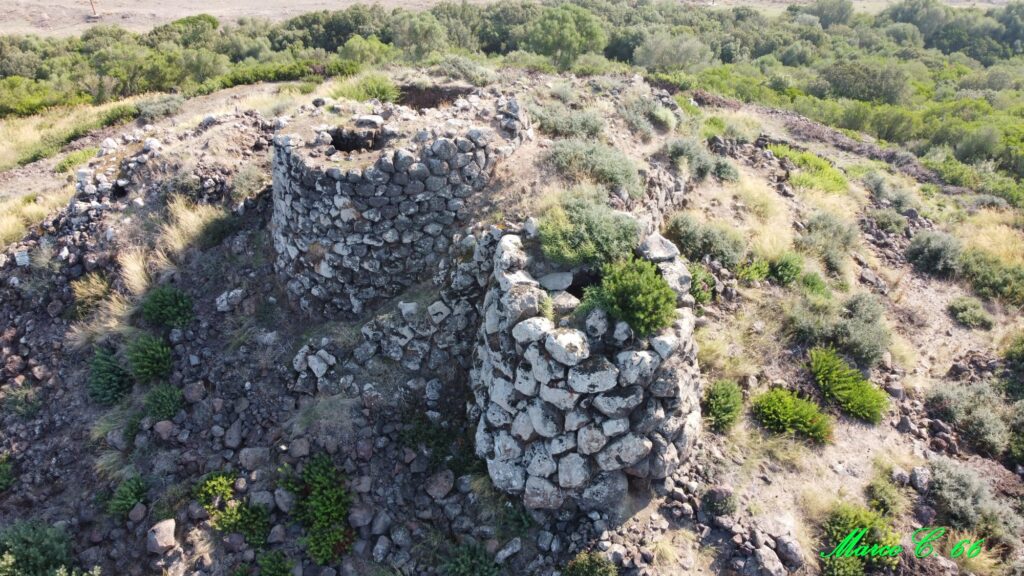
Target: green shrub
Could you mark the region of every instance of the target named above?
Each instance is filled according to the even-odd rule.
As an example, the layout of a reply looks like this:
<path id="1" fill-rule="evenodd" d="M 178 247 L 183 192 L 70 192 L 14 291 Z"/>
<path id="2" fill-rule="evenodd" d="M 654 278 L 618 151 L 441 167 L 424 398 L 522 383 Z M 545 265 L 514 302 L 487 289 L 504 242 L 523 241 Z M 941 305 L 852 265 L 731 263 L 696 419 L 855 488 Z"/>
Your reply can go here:
<path id="1" fill-rule="evenodd" d="M 1003 359 L 1007 370 L 1015 377 L 1019 379 L 1024 377 L 1024 332 L 1020 332 L 1013 337 L 1003 354 Z"/>
<path id="2" fill-rule="evenodd" d="M 1013 415 L 1010 422 L 1010 437 L 1007 452 L 1010 463 L 1014 465 L 1024 465 L 1024 401 L 1019 401 L 1014 406 L 1013 411 Z"/>
<path id="3" fill-rule="evenodd" d="M 442 573 L 448 576 L 499 576 L 501 571 L 485 549 L 478 545 L 465 544 L 457 547 L 449 556 L 442 565 Z"/>
<path id="4" fill-rule="evenodd" d="M 270 529 L 270 515 L 268 509 L 262 506 L 249 504 L 232 500 L 215 514 L 211 514 L 211 527 L 225 533 L 237 533 L 242 535 L 251 546 L 260 547 L 266 543 Z"/>
<path id="5" fill-rule="evenodd" d="M 454 54 L 447 54 L 442 57 L 435 67 L 437 72 L 455 80 L 464 80 L 475 86 L 481 87 L 494 83 L 498 77 L 493 70 L 468 57 Z"/>
<path id="6" fill-rule="evenodd" d="M 601 55 L 592 53 L 581 54 L 572 65 L 570 70 L 573 74 L 583 77 L 626 72 L 630 70 L 627 64 L 608 59 Z"/>
<path id="7" fill-rule="evenodd" d="M 886 393 L 862 377 L 859 371 L 852 368 L 843 361 L 834 350 L 820 347 L 809 350 L 810 369 L 819 387 L 825 397 L 837 403 L 843 411 L 857 418 L 875 424 L 880 421 L 888 404 L 888 397 Z"/>
<path id="8" fill-rule="evenodd" d="M 508 68 L 514 68 L 541 73 L 550 74 L 557 72 L 557 70 L 551 59 L 546 56 L 522 50 L 515 50 L 504 55 L 501 62 L 503 67 Z"/>
<path id="9" fill-rule="evenodd" d="M 129 344 L 127 354 L 132 374 L 139 382 L 149 382 L 167 377 L 171 371 L 172 365 L 170 348 L 165 345 L 162 339 L 148 334 L 142 334 Z"/>
<path id="10" fill-rule="evenodd" d="M 925 399 L 925 406 L 930 416 L 954 424 L 960 429 L 962 438 L 981 453 L 996 456 L 1001 455 L 1008 446 L 1010 439 L 1010 430 L 1007 424 L 1002 418 L 1002 395 L 995 385 L 989 382 L 980 382 L 973 384 L 954 384 L 932 390 Z"/>
<path id="11" fill-rule="evenodd" d="M 822 576 L 863 576 L 865 573 L 864 561 L 857 557 L 847 556 L 842 557 L 831 557 L 825 558 L 822 562 Z"/>
<path id="12" fill-rule="evenodd" d="M 803 268 L 803 258 L 795 252 L 787 251 L 772 259 L 770 263 L 769 277 L 777 284 L 781 286 L 787 286 L 791 284 L 799 278 Z"/>
<path id="13" fill-rule="evenodd" d="M 107 504 L 107 511 L 110 515 L 119 518 L 125 518 L 135 505 L 144 501 L 148 489 L 145 481 L 138 477 L 130 477 L 120 483 L 116 490 L 115 490 Z"/>
<path id="14" fill-rule="evenodd" d="M 968 412 L 958 423 L 962 432 L 962 437 L 981 454 L 998 457 L 1004 453 L 1010 444 L 1011 434 L 1009 427 L 997 412 L 983 409 L 978 409 Z"/>
<path id="15" fill-rule="evenodd" d="M 628 98 L 619 111 L 621 117 L 625 120 L 631 131 L 640 136 L 643 141 L 649 141 L 653 135 L 656 128 L 670 132 L 675 129 L 677 120 L 674 114 L 651 97 L 641 95 Z"/>
<path id="16" fill-rule="evenodd" d="M 842 193 L 848 190 L 848 181 L 842 172 L 834 167 L 826 160 L 806 151 L 799 151 L 782 144 L 773 144 L 768 147 L 776 157 L 788 159 L 796 165 L 799 171 L 791 175 L 790 180 L 793 185 L 799 188 L 810 188 L 833 193 Z"/>
<path id="17" fill-rule="evenodd" d="M 1021 517 L 1006 502 L 996 499 L 987 482 L 969 467 L 954 460 L 942 456 L 931 459 L 930 468 L 932 473 L 927 496 L 929 502 L 939 514 L 936 525 L 946 524 L 958 529 L 985 534 L 989 545 L 1005 541 L 1020 534 L 1024 526 Z"/>
<path id="18" fill-rule="evenodd" d="M 719 158 L 714 161 L 712 172 L 719 180 L 727 182 L 734 182 L 739 180 L 739 173 L 736 167 L 729 161 L 725 159 Z"/>
<path id="19" fill-rule="evenodd" d="M 100 149 L 96 147 L 87 147 L 74 151 L 70 152 L 61 160 L 55 166 L 54 171 L 58 173 L 66 173 L 80 165 L 95 157 Z"/>
<path id="20" fill-rule="evenodd" d="M 779 433 L 795 433 L 819 443 L 829 442 L 832 435 L 832 423 L 828 415 L 821 413 L 817 405 L 812 402 L 800 398 L 793 392 L 782 389 L 773 389 L 758 396 L 753 402 L 753 414 L 766 429 Z"/>
<path id="21" fill-rule="evenodd" d="M 594 138 L 602 133 L 604 126 L 604 121 L 601 115 L 591 110 L 573 110 L 560 103 L 556 103 L 548 106 L 531 109 L 532 119 L 536 121 L 540 130 L 549 134 L 560 137 Z"/>
<path id="22" fill-rule="evenodd" d="M 977 250 L 968 250 L 963 252 L 958 262 L 960 272 L 970 283 L 975 293 L 984 298 L 1000 298 L 1015 306 L 1024 306 L 1024 265 L 1006 265 L 996 257 Z"/>
<path id="23" fill-rule="evenodd" d="M 687 213 L 678 213 L 671 218 L 665 232 L 666 237 L 675 243 L 688 260 L 695 262 L 701 261 L 705 255 L 727 268 L 734 270 L 742 259 L 745 249 L 745 242 L 742 236 L 734 230 L 723 225 L 703 224 Z"/>
<path id="24" fill-rule="evenodd" d="M 906 259 L 920 271 L 943 277 L 952 276 L 958 272 L 962 246 L 958 239 L 943 232 L 923 231 L 915 234 L 905 253 Z"/>
<path id="25" fill-rule="evenodd" d="M 182 96 L 175 94 L 171 94 L 144 101 L 138 103 L 138 118 L 145 123 L 151 123 L 165 117 L 171 116 L 180 112 L 184 105 L 185 100 Z"/>
<path id="26" fill-rule="evenodd" d="M 260 569 L 260 576 L 290 576 L 295 563 L 291 561 L 281 552 L 276 551 L 260 554 L 257 558 L 257 563 Z"/>
<path id="27" fill-rule="evenodd" d="M 191 322 L 193 315 L 193 306 L 191 298 L 180 290 L 172 286 L 165 285 L 156 288 L 149 292 L 142 303 L 142 315 L 147 322 L 158 326 L 183 328 Z"/>
<path id="28" fill-rule="evenodd" d="M 769 262 L 757 256 L 753 256 L 738 266 L 736 273 L 737 278 L 745 282 L 763 281 L 769 276 L 771 268 Z"/>
<path id="29" fill-rule="evenodd" d="M 743 397 L 741 389 L 733 380 L 719 380 L 711 385 L 705 395 L 704 402 L 704 409 L 716 431 L 724 432 L 733 426 L 738 419 L 742 410 L 743 402 Z"/>
<path id="30" fill-rule="evenodd" d="M 355 62 L 377 65 L 384 64 L 398 59 L 401 54 L 401 50 L 379 40 L 378 36 L 372 35 L 365 37 L 359 34 L 354 34 L 338 49 L 338 53 L 341 58 Z M 448 72 L 447 67 L 443 67 L 444 72 Z"/>
<path id="31" fill-rule="evenodd" d="M 67 534 L 61 529 L 31 521 L 15 521 L 0 529 L 0 557 L 5 558 L 5 562 L 13 558 L 7 567 L 0 563 L 1 567 L 10 568 L 9 576 L 49 576 L 51 572 L 71 563 L 71 542 Z"/>
<path id="32" fill-rule="evenodd" d="M 831 294 L 828 286 L 823 278 L 815 272 L 808 272 L 800 275 L 800 287 L 808 294 L 823 298 L 830 298 Z"/>
<path id="33" fill-rule="evenodd" d="M 874 365 L 888 349 L 891 339 L 890 334 L 883 321 L 884 310 L 876 296 L 866 293 L 852 295 L 844 302 L 840 316 L 833 328 L 830 340 L 839 350 L 856 361 L 859 365 L 866 366 Z"/>
<path id="34" fill-rule="evenodd" d="M 852 530 L 867 528 L 867 532 L 858 544 L 870 547 L 874 545 L 890 547 L 900 544 L 900 538 L 881 514 L 857 505 L 845 503 L 840 503 L 829 514 L 823 526 L 824 540 L 824 548 L 830 550 L 837 546 Z M 878 556 L 870 556 L 864 559 L 868 566 L 878 568 L 895 567 L 899 561 L 898 557 Z"/>
<path id="35" fill-rule="evenodd" d="M 10 455 L 6 453 L 0 453 L 0 494 L 1 494 L 9 489 L 13 486 L 16 479 L 13 468 L 13 464 L 10 460 Z"/>
<path id="36" fill-rule="evenodd" d="M 204 478 L 195 488 L 195 497 L 200 504 L 209 511 L 217 508 L 220 504 L 225 503 L 232 498 L 236 476 L 229 472 L 215 472 Z"/>
<path id="37" fill-rule="evenodd" d="M 908 223 L 907 219 L 893 208 L 873 209 L 868 215 L 880 229 L 891 234 L 903 234 L 907 227 Z"/>
<path id="38" fill-rule="evenodd" d="M 671 324 L 675 317 L 676 294 L 659 274 L 655 265 L 645 260 L 631 259 L 608 264 L 603 268 L 601 284 L 587 289 L 585 299 L 604 310 L 613 318 L 626 322 L 639 335 L 648 335 Z"/>
<path id="39" fill-rule="evenodd" d="M 577 180 L 588 179 L 596 183 L 605 185 L 613 190 L 622 189 L 632 198 L 642 197 L 643 191 L 636 168 L 630 159 L 613 148 L 597 142 L 574 139 L 558 140 L 554 145 L 548 159 L 562 173 Z"/>
<path id="40" fill-rule="evenodd" d="M 710 272 L 703 264 L 697 263 L 691 263 L 688 267 L 691 277 L 690 294 L 698 305 L 703 305 L 711 302 L 715 294 L 716 281 L 714 276 Z"/>
<path id="41" fill-rule="evenodd" d="M 957 297 L 948 305 L 947 310 L 951 316 L 955 320 L 960 324 L 968 328 L 980 328 L 984 330 L 990 330 L 994 324 L 994 318 L 985 311 L 980 301 L 974 298 L 968 297 Z"/>
<path id="42" fill-rule="evenodd" d="M 885 176 L 878 172 L 873 171 L 866 174 L 863 179 L 865 186 L 870 192 L 873 198 L 881 204 L 889 204 L 899 215 L 909 209 L 917 207 L 918 203 L 911 193 L 897 185 L 892 184 Z M 904 218 L 904 227 L 906 222 Z"/>
<path id="43" fill-rule="evenodd" d="M 715 160 L 702 142 L 692 138 L 681 138 L 670 141 L 666 146 L 666 154 L 673 162 L 681 174 L 688 174 L 698 181 L 704 180 L 714 170 Z"/>
<path id="44" fill-rule="evenodd" d="M 332 93 L 332 97 L 362 102 L 372 99 L 376 99 L 382 102 L 394 102 L 399 101 L 401 94 L 400 89 L 388 76 L 378 73 L 368 73 L 363 75 L 343 80 Z"/>
<path id="45" fill-rule="evenodd" d="M 854 226 L 827 212 L 817 212 L 808 221 L 804 235 L 797 240 L 796 244 L 801 250 L 819 257 L 829 271 L 834 274 L 840 274 L 844 268 L 850 252 L 858 237 L 858 232 Z"/>
<path id="46" fill-rule="evenodd" d="M 887 517 L 894 518 L 900 516 L 907 507 L 907 498 L 895 484 L 886 477 L 877 474 L 865 489 L 870 508 Z"/>
<path id="47" fill-rule="evenodd" d="M 702 496 L 701 501 L 701 507 L 705 513 L 713 517 L 724 516 L 730 516 L 734 514 L 738 507 L 737 500 L 732 490 L 718 489 L 708 489 Z"/>
<path id="48" fill-rule="evenodd" d="M 336 468 L 326 455 L 321 454 L 310 458 L 300 476 L 286 479 L 286 487 L 295 494 L 297 499 L 294 516 L 306 530 L 306 535 L 302 540 L 310 557 L 320 565 L 336 562 L 348 549 L 353 539 L 352 531 L 349 527 L 347 519 L 350 501 L 340 469 Z"/>
<path id="49" fill-rule="evenodd" d="M 156 421 L 171 420 L 181 408 L 183 404 L 183 392 L 178 388 L 169 384 L 157 384 L 147 394 L 145 398 L 145 403 L 146 413 Z"/>
<path id="50" fill-rule="evenodd" d="M 614 211 L 607 206 L 606 190 L 598 187 L 578 187 L 559 198 L 559 204 L 546 212 L 540 219 L 538 232 L 542 250 L 546 258 L 555 262 L 572 265 L 587 264 L 601 264 L 629 258 L 638 242 L 638 226 L 635 220 L 627 214 Z"/>
<path id="51" fill-rule="evenodd" d="M 94 350 L 94 355 L 90 365 L 90 371 L 88 387 L 90 397 L 99 404 L 106 405 L 111 405 L 119 401 L 130 393 L 133 384 L 131 374 L 121 366 L 114 354 L 105 348 L 99 347 Z"/>
<path id="52" fill-rule="evenodd" d="M 597 552 L 581 551 L 568 563 L 562 572 L 563 576 L 618 576 L 618 571 L 614 564 L 604 556 Z"/>

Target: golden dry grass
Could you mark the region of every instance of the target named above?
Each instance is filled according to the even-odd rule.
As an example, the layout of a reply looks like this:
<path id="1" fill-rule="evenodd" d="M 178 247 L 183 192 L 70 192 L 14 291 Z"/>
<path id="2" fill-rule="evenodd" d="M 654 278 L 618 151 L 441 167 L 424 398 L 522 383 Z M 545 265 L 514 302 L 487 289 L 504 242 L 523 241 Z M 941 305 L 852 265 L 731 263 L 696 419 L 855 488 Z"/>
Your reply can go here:
<path id="1" fill-rule="evenodd" d="M 72 188 L 64 188 L 49 194 L 39 195 L 33 194 L 6 199 L 0 202 L 0 249 L 21 239 L 26 233 L 30 227 L 41 222 L 46 216 L 67 205 L 74 192 Z"/>
<path id="2" fill-rule="evenodd" d="M 981 210 L 969 216 L 954 229 L 955 235 L 963 240 L 964 244 L 968 247 L 980 250 L 994 256 L 1007 265 L 1024 265 L 1024 232 L 1019 228 L 1016 213 L 1012 211 Z"/>
<path id="3" fill-rule="evenodd" d="M 181 196 L 175 196 L 167 204 L 167 222 L 160 227 L 158 234 L 157 247 L 173 261 L 178 261 L 191 247 L 195 246 L 211 223 L 226 216 L 226 212 L 220 207 L 209 205 L 195 204 Z"/>
<path id="4" fill-rule="evenodd" d="M 973 543 L 986 537 L 976 533 L 953 529 L 944 540 L 946 547 L 946 556 L 952 558 L 959 568 L 961 574 L 973 574 L 977 576 L 996 576 L 1004 573 L 1000 563 L 1001 550 L 999 546 L 994 547 L 985 542 L 981 544 L 981 552 L 972 558 L 968 558 L 967 554 Z M 954 549 L 958 543 L 962 543 L 960 554 L 954 558 Z"/>
<path id="5" fill-rule="evenodd" d="M 120 294 L 112 294 L 98 305 L 95 311 L 87 320 L 73 325 L 69 332 L 68 341 L 75 348 L 80 349 L 90 345 L 104 342 L 114 335 L 127 335 L 132 329 L 129 322 L 136 309 L 137 304 L 132 300 Z"/>

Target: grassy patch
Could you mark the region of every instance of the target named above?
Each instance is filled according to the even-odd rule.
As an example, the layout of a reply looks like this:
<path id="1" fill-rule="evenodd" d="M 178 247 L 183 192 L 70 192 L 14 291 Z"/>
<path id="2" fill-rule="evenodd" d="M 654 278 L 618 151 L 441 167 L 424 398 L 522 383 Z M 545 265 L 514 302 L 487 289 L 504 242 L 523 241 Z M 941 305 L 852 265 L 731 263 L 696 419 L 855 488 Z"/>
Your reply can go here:
<path id="1" fill-rule="evenodd" d="M 586 180 L 605 185 L 614 191 L 621 189 L 630 197 L 637 198 L 642 197 L 643 191 L 637 170 L 633 162 L 620 152 L 604 144 L 576 139 L 569 139 L 556 142 L 548 158 L 552 165 L 568 177 L 578 180 Z"/>
<path id="2" fill-rule="evenodd" d="M 843 193 L 847 191 L 849 185 L 845 175 L 826 160 L 810 152 L 797 150 L 782 144 L 769 145 L 769 149 L 776 157 L 790 160 L 798 168 L 798 172 L 791 174 L 790 181 L 795 187 L 815 189 L 831 193 Z"/>
<path id="3" fill-rule="evenodd" d="M 638 241 L 638 225 L 631 216 L 614 211 L 607 206 L 607 193 L 603 188 L 582 186 L 561 195 L 557 205 L 549 209 L 540 219 L 539 234 L 542 250 L 546 258 L 556 262 L 573 265 L 586 264 L 601 264 L 627 258 L 631 255 Z"/>
<path id="4" fill-rule="evenodd" d="M 99 150 L 97 147 L 87 147 L 69 153 L 55 165 L 54 171 L 58 173 L 66 173 L 95 157 Z"/>
<path id="5" fill-rule="evenodd" d="M 857 418 L 875 424 L 880 421 L 888 404 L 887 394 L 861 376 L 860 372 L 847 365 L 833 350 L 819 347 L 811 350 L 809 367 L 825 397 L 837 403 L 843 411 Z"/>
<path id="6" fill-rule="evenodd" d="M 557 137 L 596 138 L 604 130 L 604 121 L 601 115 L 591 110 L 574 110 L 560 103 L 555 103 L 547 106 L 532 108 L 531 113 L 541 131 Z"/>
<path id="7" fill-rule="evenodd" d="M 340 82 L 332 93 L 333 98 L 345 99 L 362 102 L 372 99 L 376 99 L 382 102 L 397 102 L 401 96 L 401 92 L 397 85 L 386 75 L 379 73 L 366 73 L 354 77 L 348 78 Z"/>

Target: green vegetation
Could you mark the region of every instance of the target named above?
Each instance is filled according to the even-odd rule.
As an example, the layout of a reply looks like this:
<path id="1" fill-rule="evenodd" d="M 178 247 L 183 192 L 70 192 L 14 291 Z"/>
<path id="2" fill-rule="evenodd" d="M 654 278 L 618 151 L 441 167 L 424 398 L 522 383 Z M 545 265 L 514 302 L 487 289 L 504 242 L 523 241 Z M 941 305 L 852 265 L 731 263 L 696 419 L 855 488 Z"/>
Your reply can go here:
<path id="1" fill-rule="evenodd" d="M 665 153 L 673 163 L 677 170 L 684 179 L 691 177 L 701 182 L 714 170 L 715 160 L 703 143 L 693 138 L 680 138 L 670 141 L 666 146 Z"/>
<path id="2" fill-rule="evenodd" d="M 531 109 L 532 119 L 536 121 L 539 129 L 555 137 L 584 138 L 595 138 L 604 130 L 604 121 L 601 115 L 591 110 L 574 110 L 560 103 L 554 103 L 550 105 Z"/>
<path id="3" fill-rule="evenodd" d="M 948 305 L 947 310 L 952 318 L 962 325 L 968 328 L 979 328 L 985 330 L 990 330 L 994 325 L 994 320 L 992 316 L 986 312 L 981 302 L 975 298 L 967 297 L 957 297 Z"/>
<path id="4" fill-rule="evenodd" d="M 260 576 L 290 576 L 294 565 L 281 551 L 274 551 L 261 554 L 257 557 L 257 563 L 260 569 Z"/>
<path id="5" fill-rule="evenodd" d="M 769 145 L 769 149 L 777 158 L 790 160 L 800 170 L 790 176 L 790 182 L 796 187 L 814 189 L 832 193 L 842 193 L 847 191 L 849 184 L 844 174 L 833 166 L 826 160 L 809 152 L 797 150 L 782 144 Z"/>
<path id="6" fill-rule="evenodd" d="M 632 162 L 619 151 L 601 143 L 576 139 L 556 141 L 549 156 L 549 161 L 560 171 L 567 176 L 579 180 L 587 180 L 606 186 L 614 192 L 620 189 L 633 198 L 639 198 L 643 193 L 636 168 Z"/>
<path id="7" fill-rule="evenodd" d="M 703 264 L 697 263 L 691 263 L 688 267 L 691 277 L 690 294 L 698 305 L 703 305 L 712 301 L 715 295 L 715 290 L 716 282 L 715 278 Z"/>
<path id="8" fill-rule="evenodd" d="M 894 531 L 889 521 L 879 513 L 854 504 L 840 503 L 833 508 L 823 524 L 823 548 L 831 550 L 836 546 L 852 531 L 856 529 L 867 529 L 865 536 L 860 540 L 859 545 L 892 547 L 900 543 L 899 535 Z M 882 555 L 869 556 L 864 559 L 867 566 L 881 569 L 894 567 L 899 563 L 899 558 Z"/>
<path id="9" fill-rule="evenodd" d="M 16 478 L 13 468 L 13 464 L 9 453 L 0 453 L 0 494 L 11 488 L 14 485 Z"/>
<path id="10" fill-rule="evenodd" d="M 865 293 L 853 295 L 841 304 L 824 295 L 810 290 L 789 303 L 786 315 L 786 322 L 790 333 L 797 342 L 810 346 L 829 345 L 856 361 L 859 365 L 870 366 L 877 362 L 888 348 L 891 336 L 883 321 L 883 307 L 873 295 Z"/>
<path id="11" fill-rule="evenodd" d="M 55 165 L 54 171 L 58 173 L 66 173 L 95 157 L 100 149 L 96 147 L 87 147 L 69 153 Z"/>
<path id="12" fill-rule="evenodd" d="M 627 98 L 619 112 L 632 131 L 640 136 L 642 140 L 649 141 L 653 136 L 656 130 L 661 130 L 670 132 L 676 129 L 677 119 L 673 112 L 660 104 L 655 100 L 647 96 L 639 95 Z"/>
<path id="13" fill-rule="evenodd" d="M 769 262 L 757 256 L 752 256 L 738 266 L 736 273 L 737 278 L 748 283 L 757 281 L 758 282 L 767 279 L 771 270 Z"/>
<path id="14" fill-rule="evenodd" d="M 455 548 L 444 562 L 442 566 L 443 573 L 447 576 L 499 576 L 502 572 L 485 549 L 481 545 L 463 544 Z"/>
<path id="15" fill-rule="evenodd" d="M 94 355 L 90 365 L 90 372 L 88 386 L 90 397 L 99 404 L 106 405 L 113 405 L 130 393 L 133 383 L 130 373 L 121 366 L 114 353 L 103 347 L 99 347 L 94 350 Z"/>
<path id="16" fill-rule="evenodd" d="M 692 262 L 700 262 L 706 255 L 730 270 L 735 270 L 742 260 L 745 249 L 745 242 L 742 236 L 731 228 L 713 223 L 704 224 L 689 214 L 679 213 L 671 218 L 665 230 L 665 236 L 679 247 L 684 256 Z"/>
<path id="17" fill-rule="evenodd" d="M 859 371 L 852 368 L 831 349 L 818 347 L 810 350 L 809 354 L 810 362 L 809 366 L 817 384 L 825 397 L 837 403 L 843 411 L 857 418 L 875 424 L 880 421 L 888 405 L 888 397 L 886 393 L 870 382 L 863 378 Z"/>
<path id="18" fill-rule="evenodd" d="M 720 380 L 713 383 L 706 392 L 704 400 L 704 410 L 711 422 L 712 427 L 719 432 L 728 431 L 738 419 L 742 410 L 743 401 L 742 389 L 732 380 Z"/>
<path id="19" fill-rule="evenodd" d="M 788 286 L 800 277 L 803 267 L 803 259 L 799 254 L 790 251 L 786 251 L 771 260 L 769 264 L 770 266 L 769 277 L 776 283 L 781 286 Z"/>
<path id="20" fill-rule="evenodd" d="M 1013 305 L 1024 305 L 1024 266 L 1006 263 L 996 256 L 974 249 L 965 249 L 959 239 L 943 232 L 924 231 L 916 234 L 906 249 L 905 256 L 919 271 L 941 277 L 959 276 L 969 282 L 977 295 L 986 298 L 1001 298 Z"/>
<path id="21" fill-rule="evenodd" d="M 64 567 L 71 563 L 71 544 L 69 536 L 61 529 L 36 522 L 26 521 L 15 521 L 0 529 L 0 576 L 49 576 L 54 571 Z"/>
<path id="22" fill-rule="evenodd" d="M 348 524 L 348 514 L 350 499 L 341 470 L 334 465 L 328 456 L 321 454 L 309 459 L 300 475 L 284 479 L 284 486 L 296 495 L 295 519 L 306 529 L 306 535 L 302 541 L 310 557 L 320 565 L 336 562 L 347 550 L 353 539 L 352 531 Z"/>
<path id="23" fill-rule="evenodd" d="M 191 298 L 186 294 L 176 287 L 165 285 L 156 288 L 149 292 L 142 303 L 142 316 L 148 322 L 156 326 L 184 328 L 191 322 L 193 315 Z"/>
<path id="24" fill-rule="evenodd" d="M 892 234 L 903 234 L 907 227 L 908 223 L 907 218 L 900 214 L 896 209 L 889 208 L 871 210 L 868 215 L 882 231 Z"/>
<path id="25" fill-rule="evenodd" d="M 629 258 L 638 241 L 638 225 L 630 215 L 614 211 L 607 204 L 607 192 L 601 187 L 579 186 L 561 196 L 557 205 L 546 211 L 539 221 L 539 236 L 544 257 L 556 262 L 572 265 L 587 264 L 601 264 Z"/>
<path id="26" fill-rule="evenodd" d="M 111 515 L 120 519 L 126 517 L 129 512 L 134 508 L 136 504 L 144 502 L 147 491 L 147 487 L 146 483 L 143 479 L 136 476 L 127 479 L 120 483 L 107 503 L 107 512 Z"/>
<path id="27" fill-rule="evenodd" d="M 139 382 L 149 382 L 165 378 L 170 374 L 172 365 L 170 348 L 165 345 L 162 339 L 148 334 L 142 334 L 128 344 L 127 355 L 132 374 Z"/>
<path id="28" fill-rule="evenodd" d="M 346 99 L 362 102 L 372 99 L 376 99 L 382 102 L 397 102 L 401 96 L 400 90 L 388 76 L 378 73 L 369 73 L 346 79 L 340 82 L 337 87 L 332 93 L 333 98 Z"/>
<path id="29" fill-rule="evenodd" d="M 871 509 L 887 517 L 894 518 L 899 517 L 906 509 L 908 505 L 908 499 L 897 485 L 893 483 L 887 475 L 876 474 L 865 490 L 869 505 Z"/>
<path id="30" fill-rule="evenodd" d="M 1024 530 L 1024 519 L 1005 501 L 997 498 L 992 492 L 987 482 L 969 467 L 949 458 L 937 457 L 930 462 L 931 476 L 928 500 L 938 513 L 937 523 L 984 534 L 988 545 L 1011 541 Z"/>
<path id="31" fill-rule="evenodd" d="M 235 475 L 229 472 L 216 472 L 207 476 L 196 485 L 194 492 L 196 498 L 210 516 L 211 524 L 217 530 L 228 533 L 235 532 L 243 535 L 250 545 L 260 547 L 265 543 L 270 530 L 269 511 L 262 507 L 247 504 L 235 498 L 234 491 Z"/>
<path id="32" fill-rule="evenodd" d="M 924 231 L 915 235 L 908 247 L 905 254 L 908 261 L 920 271 L 942 277 L 951 276 L 958 272 L 960 259 L 963 249 L 960 241 L 948 234 L 943 232 Z"/>
<path id="33" fill-rule="evenodd" d="M 171 420 L 181 408 L 183 404 L 183 392 L 178 388 L 169 384 L 157 384 L 147 393 L 144 401 L 146 413 L 156 421 Z"/>
<path id="34" fill-rule="evenodd" d="M 830 441 L 832 434 L 832 422 L 828 415 L 821 413 L 817 405 L 812 402 L 799 398 L 794 392 L 777 388 L 764 393 L 753 400 L 753 411 L 755 416 L 764 427 L 773 432 L 798 434 L 818 443 L 824 443 Z"/>
<path id="35" fill-rule="evenodd" d="M 974 384 L 954 384 L 932 390 L 926 399 L 925 406 L 931 416 L 954 424 L 960 429 L 962 438 L 968 442 L 975 450 L 987 455 L 998 457 L 1008 448 L 1011 436 L 1009 421 L 1009 416 L 1003 408 L 1002 394 L 992 382 L 981 382 Z"/>
<path id="36" fill-rule="evenodd" d="M 585 294 L 585 301 L 590 305 L 594 305 L 603 309 L 613 318 L 626 322 L 639 335 L 648 335 L 669 325 L 675 318 L 676 294 L 659 274 L 655 265 L 645 260 L 631 259 L 608 264 L 603 268 L 601 283 L 597 286 L 588 288 Z"/>
<path id="37" fill-rule="evenodd" d="M 827 212 L 817 212 L 806 222 L 806 232 L 796 241 L 796 246 L 801 250 L 820 259 L 830 273 L 837 275 L 843 272 L 850 253 L 858 238 L 858 230 L 850 223 L 842 220 L 836 216 Z"/>
<path id="38" fill-rule="evenodd" d="M 563 576 L 617 576 L 618 572 L 614 564 L 604 556 L 597 552 L 583 551 L 575 556 L 566 566 L 562 572 Z"/>
<path id="39" fill-rule="evenodd" d="M 864 562 L 860 558 L 851 556 L 845 556 L 841 557 L 830 557 L 823 560 L 822 565 L 822 576 L 863 576 L 865 572 Z"/>

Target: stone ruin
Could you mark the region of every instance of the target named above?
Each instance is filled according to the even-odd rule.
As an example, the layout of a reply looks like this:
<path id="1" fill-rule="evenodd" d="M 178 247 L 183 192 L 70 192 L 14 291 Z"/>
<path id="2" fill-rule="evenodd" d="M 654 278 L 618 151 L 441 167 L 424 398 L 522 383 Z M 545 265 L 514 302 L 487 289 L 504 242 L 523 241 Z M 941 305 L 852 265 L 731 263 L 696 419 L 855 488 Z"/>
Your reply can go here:
<path id="1" fill-rule="evenodd" d="M 376 107 L 379 114 L 357 115 L 341 125 L 327 125 L 319 110 L 289 128 L 293 134 L 274 137 L 272 230 L 276 254 L 275 268 L 285 280 L 290 297 L 304 310 L 332 317 L 351 317 L 396 295 L 436 271 L 438 262 L 447 254 L 453 233 L 468 217 L 467 199 L 488 185 L 500 158 L 510 155 L 523 139 L 533 137 L 528 118 L 512 97 L 488 101 L 474 94 L 448 108 L 419 111 L 388 104 Z M 305 129 L 314 136 L 308 141 L 293 133 Z M 428 120 L 442 127 L 429 127 Z"/>
<path id="2" fill-rule="evenodd" d="M 687 303 L 690 277 L 674 246 L 655 233 L 641 247 L 641 253 L 655 262 L 678 295 L 677 319 L 671 326 L 649 337 L 636 336 L 625 322 L 616 322 L 597 308 L 581 319 L 569 317 L 579 300 L 566 291 L 574 284 L 572 272 L 552 272 L 535 279 L 520 236 L 503 235 L 495 254 L 492 281 L 485 296 L 471 380 L 476 402 L 470 414 L 478 419 L 475 452 L 486 461 L 489 474 L 498 489 L 522 495 L 528 508 L 558 509 L 573 501 L 583 510 L 615 510 L 624 502 L 629 477 L 654 481 L 666 479 L 686 457 L 701 428 L 700 377 L 693 338 L 695 318 Z M 560 325 L 543 315 L 541 301 L 552 297 Z"/>
<path id="3" fill-rule="evenodd" d="M 469 233 L 467 199 L 489 185 L 496 163 L 533 135 L 528 120 L 513 98 L 499 98 L 491 105 L 475 94 L 435 117 L 445 128 L 427 128 L 416 113 L 397 107 L 384 107 L 381 114 L 354 117 L 340 127 L 313 122 L 322 116 L 314 112 L 304 125 L 314 136 L 308 143 L 296 135 L 279 135 L 274 139 L 272 228 L 277 255 L 276 268 L 287 283 L 289 295 L 307 312 L 348 318 L 398 294 L 433 273 L 442 297 L 430 314 L 439 327 L 413 359 L 407 347 L 420 340 L 402 335 L 388 355 L 408 366 L 459 366 L 467 372 L 474 399 L 466 409 L 476 426 L 475 447 L 497 489 L 521 496 L 526 506 L 537 509 L 613 510 L 623 505 L 630 477 L 648 482 L 664 480 L 686 459 L 700 430 L 700 378 L 693 335 L 695 323 L 689 291 L 690 276 L 675 247 L 656 232 L 662 217 L 682 203 L 684 186 L 663 169 L 647 173 L 645 196 L 626 207 L 647 237 L 637 254 L 655 263 L 678 295 L 677 321 L 657 334 L 642 338 L 598 309 L 581 318 L 573 313 L 585 285 L 597 279 L 585 270 L 564 270 L 541 257 L 534 223 Z M 367 342 L 364 346 L 383 346 L 391 341 L 382 334 L 379 343 Z M 546 318 L 544 304 L 549 298 L 555 315 Z"/>

